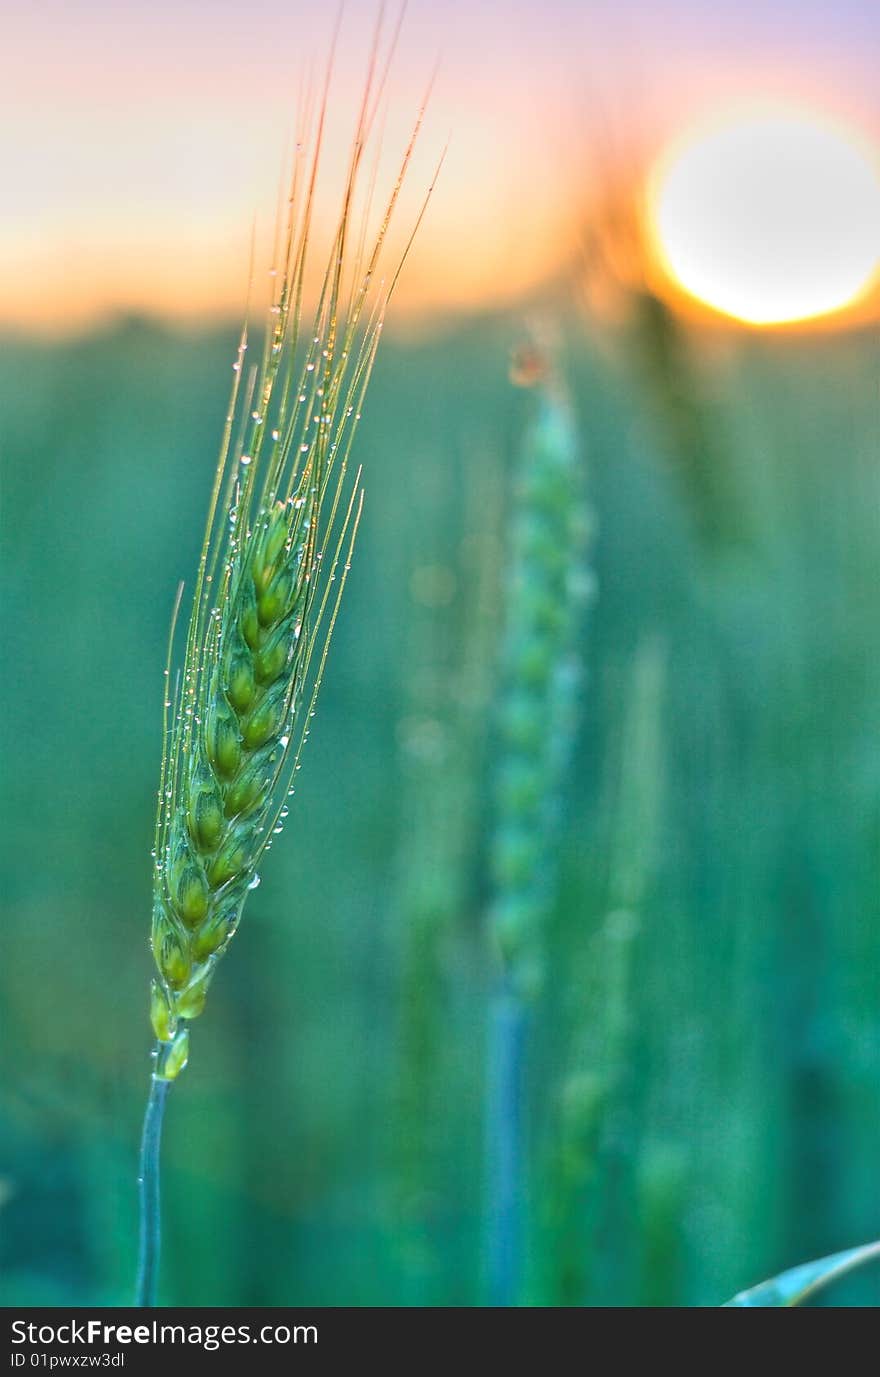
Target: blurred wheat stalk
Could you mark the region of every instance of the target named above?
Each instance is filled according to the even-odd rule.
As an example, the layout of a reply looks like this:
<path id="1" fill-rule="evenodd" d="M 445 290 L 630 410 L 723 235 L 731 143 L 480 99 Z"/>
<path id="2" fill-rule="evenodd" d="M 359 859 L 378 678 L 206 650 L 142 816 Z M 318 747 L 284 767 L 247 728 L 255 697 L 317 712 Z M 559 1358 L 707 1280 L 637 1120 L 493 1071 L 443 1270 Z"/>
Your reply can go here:
<path id="1" fill-rule="evenodd" d="M 516 494 L 510 525 L 501 668 L 498 696 L 498 765 L 495 786 L 495 821 L 491 853 L 492 900 L 489 922 L 499 960 L 498 982 L 491 1014 L 487 1072 L 487 1256 L 490 1303 L 503 1306 L 515 1305 L 520 1287 L 525 1182 L 524 1145 L 526 1024 L 529 1006 L 541 985 L 543 959 L 543 926 L 554 897 L 553 838 L 558 801 L 576 725 L 581 673 L 578 641 L 584 607 L 594 588 L 586 560 L 591 518 L 584 494 L 582 456 L 575 423 L 564 387 L 550 363 L 550 349 L 534 344 L 524 349 L 515 361 L 513 381 L 531 389 L 533 410 L 523 438 Z"/>
<path id="2" fill-rule="evenodd" d="M 420 552 L 410 580 L 412 613 L 406 655 L 408 713 L 400 729 L 402 787 L 400 804 L 397 915 L 400 949 L 397 1034 L 398 1054 L 392 1108 L 388 1121 L 394 1188 L 395 1245 L 404 1263 L 403 1282 L 416 1305 L 435 1304 L 444 1262 L 437 1244 L 436 1215 L 443 1196 L 444 1145 L 457 1131 L 456 1120 L 442 1099 L 443 1077 L 449 1074 L 450 978 L 468 927 L 471 877 L 480 841 L 481 790 L 486 748 L 486 718 L 494 690 L 496 626 L 499 594 L 501 477 L 495 448 L 486 444 L 459 477 L 450 465 L 442 469 L 444 480 L 460 501 L 463 535 L 455 550 L 460 570 L 457 578 L 440 553 L 427 563 L 424 526 L 416 526 Z"/>
<path id="3" fill-rule="evenodd" d="M 667 656 L 666 644 L 656 633 L 645 633 L 637 646 L 622 701 L 622 719 L 617 747 L 611 750 L 606 809 L 607 820 L 600 848 L 607 871 L 602 889 L 602 922 L 572 966 L 569 993 L 570 1029 L 556 1101 L 544 1199 L 546 1305 L 583 1305 L 588 1295 L 597 1236 L 621 1207 L 620 1195 L 630 1188 L 635 1158 L 633 1092 L 637 998 L 635 964 L 640 935 L 650 910 L 657 865 L 664 796 L 664 705 Z M 679 1179 L 673 1154 L 656 1145 L 646 1154 L 641 1187 L 648 1247 L 675 1207 L 669 1203 Z M 668 1266 L 673 1249 L 658 1247 Z"/>
<path id="4" fill-rule="evenodd" d="M 728 436 L 709 372 L 695 349 L 686 324 L 657 291 L 650 238 L 644 208 L 631 188 L 643 185 L 648 172 L 630 152 L 609 146 L 601 150 L 597 165 L 597 197 L 586 218 L 574 270 L 590 322 L 617 372 L 630 379 L 637 416 L 641 414 L 645 446 L 666 462 L 695 537 L 706 556 L 728 556 L 751 539 L 742 494 L 737 490 Z"/>
<path id="5" fill-rule="evenodd" d="M 362 208 L 357 199 L 367 145 L 382 99 L 389 57 L 379 61 L 380 17 L 343 188 L 342 203 L 313 318 L 303 325 L 310 238 L 326 117 L 331 63 L 317 110 L 296 146 L 285 219 L 279 221 L 271 303 L 259 365 L 246 371 L 247 325 L 242 333 L 198 567 L 181 666 L 172 681 L 178 599 L 169 640 L 163 742 L 154 850 L 154 895 L 151 944 L 157 970 L 151 993 L 151 1020 L 157 1043 L 140 1160 L 141 1221 L 137 1305 L 154 1304 L 159 1254 L 159 1147 L 165 1099 L 188 1058 L 189 1023 L 202 1013 L 215 970 L 238 926 L 247 893 L 259 883 L 258 865 L 284 824 L 350 562 L 361 510 L 359 474 L 350 480 L 349 458 L 387 307 L 412 235 L 387 282 L 379 281 L 379 260 L 421 125 L 421 111 L 374 231 L 370 232 L 374 171 Z"/>

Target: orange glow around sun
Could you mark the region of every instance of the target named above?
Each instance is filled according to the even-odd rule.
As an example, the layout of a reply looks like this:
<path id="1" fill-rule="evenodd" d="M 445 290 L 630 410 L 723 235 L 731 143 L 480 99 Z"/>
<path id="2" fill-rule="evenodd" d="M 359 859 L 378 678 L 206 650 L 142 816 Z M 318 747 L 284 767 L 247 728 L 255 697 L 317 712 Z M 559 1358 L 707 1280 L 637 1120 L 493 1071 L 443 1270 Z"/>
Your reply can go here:
<path id="1" fill-rule="evenodd" d="M 752 325 L 765 326 L 814 319 L 858 303 L 876 282 L 880 265 L 880 173 L 876 153 L 854 132 L 821 115 L 777 105 L 755 103 L 694 128 L 664 153 L 649 177 L 647 202 L 648 224 L 656 256 L 664 272 L 689 295 L 720 312 Z"/>

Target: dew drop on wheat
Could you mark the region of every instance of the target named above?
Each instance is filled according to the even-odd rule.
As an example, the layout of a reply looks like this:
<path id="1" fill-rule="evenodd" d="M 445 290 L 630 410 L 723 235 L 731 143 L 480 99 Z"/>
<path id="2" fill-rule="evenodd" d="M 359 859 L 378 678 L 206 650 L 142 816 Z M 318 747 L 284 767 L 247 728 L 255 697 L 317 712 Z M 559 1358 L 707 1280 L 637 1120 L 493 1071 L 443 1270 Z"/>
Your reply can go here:
<path id="1" fill-rule="evenodd" d="M 252 877 L 247 887 L 249 891 L 257 889 L 261 882 L 261 878 L 259 874 L 255 873 Z"/>

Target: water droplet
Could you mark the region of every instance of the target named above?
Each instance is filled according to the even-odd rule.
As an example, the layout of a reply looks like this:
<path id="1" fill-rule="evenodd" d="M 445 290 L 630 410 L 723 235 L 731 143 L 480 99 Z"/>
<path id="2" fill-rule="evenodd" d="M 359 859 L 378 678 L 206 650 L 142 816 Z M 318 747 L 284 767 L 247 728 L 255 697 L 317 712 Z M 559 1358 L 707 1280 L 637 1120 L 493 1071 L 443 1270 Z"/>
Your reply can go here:
<path id="1" fill-rule="evenodd" d="M 259 874 L 255 873 L 248 884 L 248 890 L 254 890 L 259 887 L 261 880 Z"/>

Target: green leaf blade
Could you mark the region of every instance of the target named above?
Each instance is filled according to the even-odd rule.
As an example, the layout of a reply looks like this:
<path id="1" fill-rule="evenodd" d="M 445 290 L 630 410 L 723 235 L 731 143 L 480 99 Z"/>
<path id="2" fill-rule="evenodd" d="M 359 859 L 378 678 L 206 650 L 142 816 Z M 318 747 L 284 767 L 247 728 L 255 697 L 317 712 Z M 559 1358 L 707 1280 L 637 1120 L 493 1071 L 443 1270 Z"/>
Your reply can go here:
<path id="1" fill-rule="evenodd" d="M 830 1255 L 795 1267 L 737 1294 L 721 1308 L 736 1307 L 787 1308 L 798 1306 L 831 1283 L 846 1274 L 880 1257 L 880 1240 Z"/>

